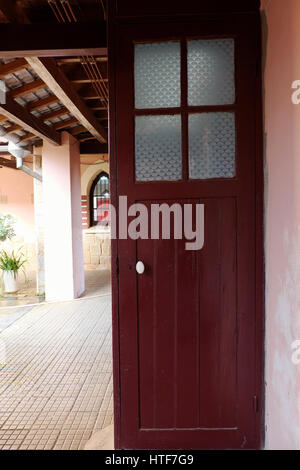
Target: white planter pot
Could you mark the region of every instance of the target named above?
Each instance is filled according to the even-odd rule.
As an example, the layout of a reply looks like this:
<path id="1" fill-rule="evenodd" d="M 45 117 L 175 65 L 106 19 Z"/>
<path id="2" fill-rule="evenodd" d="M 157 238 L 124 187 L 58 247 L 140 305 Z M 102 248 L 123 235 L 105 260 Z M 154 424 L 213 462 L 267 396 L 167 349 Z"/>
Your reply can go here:
<path id="1" fill-rule="evenodd" d="M 3 271 L 3 277 L 5 289 L 6 294 L 7 293 L 14 293 L 18 291 L 18 284 L 17 279 L 14 278 L 14 272 L 12 271 Z"/>

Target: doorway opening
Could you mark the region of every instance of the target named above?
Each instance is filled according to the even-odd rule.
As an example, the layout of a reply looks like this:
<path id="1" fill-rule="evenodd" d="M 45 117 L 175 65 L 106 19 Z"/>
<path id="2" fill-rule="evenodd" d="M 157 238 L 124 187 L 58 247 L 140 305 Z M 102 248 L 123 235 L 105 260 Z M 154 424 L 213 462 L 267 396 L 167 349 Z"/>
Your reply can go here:
<path id="1" fill-rule="evenodd" d="M 109 179 L 109 175 L 105 172 L 101 172 L 93 182 L 90 192 L 90 225 L 93 226 L 98 225 L 105 226 L 109 226 L 109 208 L 110 200 Z"/>

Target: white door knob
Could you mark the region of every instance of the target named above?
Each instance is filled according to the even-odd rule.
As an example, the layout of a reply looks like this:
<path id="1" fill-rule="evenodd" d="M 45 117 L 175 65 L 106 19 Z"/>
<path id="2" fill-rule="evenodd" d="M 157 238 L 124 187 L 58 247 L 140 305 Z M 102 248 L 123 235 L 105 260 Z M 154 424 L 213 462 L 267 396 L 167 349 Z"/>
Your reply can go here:
<path id="1" fill-rule="evenodd" d="M 136 265 L 136 272 L 139 274 L 143 274 L 145 270 L 145 266 L 143 262 L 142 261 L 138 261 Z"/>

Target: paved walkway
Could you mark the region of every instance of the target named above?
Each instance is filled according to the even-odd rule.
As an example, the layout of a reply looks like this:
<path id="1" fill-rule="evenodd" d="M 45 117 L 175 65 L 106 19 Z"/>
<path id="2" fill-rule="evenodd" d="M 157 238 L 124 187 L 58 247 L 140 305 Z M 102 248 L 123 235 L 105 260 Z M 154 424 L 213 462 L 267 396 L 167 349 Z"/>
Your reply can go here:
<path id="1" fill-rule="evenodd" d="M 93 298 L 89 298 L 71 302 L 39 305 L 14 309 L 0 309 L 0 449 L 82 449 L 94 433 L 111 424 L 113 416 L 112 393 L 111 315 L 111 304 L 109 295 Z"/>
<path id="2" fill-rule="evenodd" d="M 27 273 L 27 282 L 20 275 L 19 286 L 19 290 L 17 294 L 5 294 L 4 292 L 0 292 L 0 308 L 10 306 L 14 307 L 17 306 L 37 304 L 44 302 L 46 296 L 36 296 L 36 272 Z M 85 270 L 85 291 L 81 298 L 83 298 L 110 293 L 111 289 L 110 282 L 111 274 L 110 270 L 97 269 L 93 270 Z"/>

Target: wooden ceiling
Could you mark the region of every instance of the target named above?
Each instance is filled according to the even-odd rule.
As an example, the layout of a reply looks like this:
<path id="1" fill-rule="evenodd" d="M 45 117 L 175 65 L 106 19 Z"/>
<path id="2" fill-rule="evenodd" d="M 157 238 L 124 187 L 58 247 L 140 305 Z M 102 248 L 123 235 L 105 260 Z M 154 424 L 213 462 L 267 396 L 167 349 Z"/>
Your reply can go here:
<path id="1" fill-rule="evenodd" d="M 71 133 L 82 143 L 90 143 L 93 149 L 102 144 L 102 149 L 107 148 L 108 108 L 108 79 L 106 47 L 106 6 L 104 0 L 28 0 L 22 1 L 0 0 L 0 38 L 6 36 L 5 46 L 2 41 L 0 56 L 0 78 L 6 85 L 6 103 L 0 105 L 0 125 L 6 128 L 7 132 L 15 133 L 21 137 L 21 141 L 29 144 L 40 145 L 43 138 L 55 144 L 60 144 L 60 132 L 65 130 Z"/>

